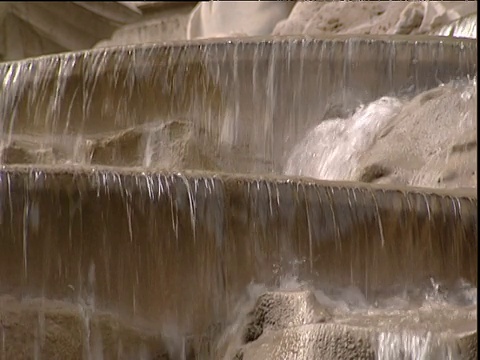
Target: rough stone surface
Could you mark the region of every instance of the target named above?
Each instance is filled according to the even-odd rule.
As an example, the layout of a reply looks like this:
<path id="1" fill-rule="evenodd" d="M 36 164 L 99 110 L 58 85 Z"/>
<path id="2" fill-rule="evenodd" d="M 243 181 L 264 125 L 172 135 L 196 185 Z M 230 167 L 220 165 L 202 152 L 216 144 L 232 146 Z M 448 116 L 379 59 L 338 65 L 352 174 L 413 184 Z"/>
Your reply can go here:
<path id="1" fill-rule="evenodd" d="M 477 336 L 475 319 L 470 317 L 472 313 L 476 319 L 476 308 L 466 308 L 462 314 L 444 314 L 442 308 L 395 311 L 373 310 L 364 313 L 358 312 L 345 313 L 339 312 L 327 312 L 311 291 L 301 291 L 291 292 L 278 291 L 264 293 L 257 300 L 248 317 L 254 319 L 246 322 L 242 339 L 236 350 L 228 349 L 224 359 L 249 359 L 253 360 L 278 359 L 328 359 L 408 359 L 412 357 L 425 356 L 429 358 L 444 359 L 448 358 L 475 359 L 477 355 Z M 315 314 L 315 309 L 320 309 L 320 318 Z M 422 318 L 422 322 L 418 322 L 417 318 Z"/>
<path id="2" fill-rule="evenodd" d="M 262 360 L 273 360 L 277 359 L 292 360 L 308 359 L 343 360 L 349 359 L 370 360 L 375 359 L 374 352 L 369 340 L 370 333 L 364 329 L 357 329 L 335 324 L 326 324 L 318 325 L 312 324 L 281 330 L 268 332 L 256 341 L 247 345 L 237 353 L 237 359 Z"/>
<path id="3" fill-rule="evenodd" d="M 358 109 L 353 116 L 343 119 L 332 119 L 324 121 L 311 130 L 292 152 L 284 170 L 287 174 L 309 176 L 321 179 L 358 181 L 427 187 L 477 187 L 477 131 L 476 116 L 477 112 L 476 81 L 443 85 L 420 94 L 412 99 L 406 101 L 399 98 L 384 97 Z"/>
<path id="4" fill-rule="evenodd" d="M 364 172 L 373 166 L 389 170 L 376 178 L 375 182 L 404 184 L 413 186 L 436 187 L 477 187 L 477 163 L 476 84 L 474 88 L 460 90 L 452 86 L 443 86 L 421 94 L 413 99 L 381 133 L 370 149 L 362 153 L 360 161 L 359 172 Z"/>
<path id="5" fill-rule="evenodd" d="M 330 318 L 328 311 L 320 306 L 312 292 L 304 291 L 295 291 L 282 293 L 274 292 L 265 293 L 258 298 L 253 311 L 247 315 L 248 321 L 243 336 L 243 342 L 247 343 L 255 340 L 262 335 L 264 331 L 281 329 L 308 324 L 319 323 L 324 322 Z"/>
<path id="6" fill-rule="evenodd" d="M 315 36 L 325 34 L 422 34 L 457 20 L 463 16 L 476 12 L 476 2 L 431 1 L 427 2 L 300 2 L 296 4 L 288 18 L 279 22 L 271 34 L 278 35 L 286 35 L 299 34 Z"/>

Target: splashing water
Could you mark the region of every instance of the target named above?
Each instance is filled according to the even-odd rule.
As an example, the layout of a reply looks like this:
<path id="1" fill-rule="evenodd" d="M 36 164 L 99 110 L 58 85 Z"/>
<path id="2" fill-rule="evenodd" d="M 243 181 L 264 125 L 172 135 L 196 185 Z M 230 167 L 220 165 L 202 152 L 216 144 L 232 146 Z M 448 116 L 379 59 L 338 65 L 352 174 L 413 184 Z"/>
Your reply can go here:
<path id="1" fill-rule="evenodd" d="M 92 352 L 102 344 L 110 352 L 113 344 L 124 355 L 145 345 L 149 351 L 159 349 L 168 338 L 171 354 L 186 354 L 193 345 L 197 354 L 205 354 L 203 340 L 210 347 L 228 317 L 235 313 L 235 304 L 251 281 L 276 287 L 295 289 L 294 282 L 287 287 L 285 277 L 292 273 L 302 279 L 311 279 L 312 286 L 325 294 L 350 316 L 353 308 L 365 309 L 382 295 L 379 291 L 395 283 L 401 288 L 412 288 L 432 276 L 440 286 L 435 287 L 428 281 L 417 289 L 451 287 L 458 277 L 476 283 L 476 197 L 426 194 L 420 192 L 348 187 L 290 179 L 262 180 L 242 176 L 193 174 L 162 174 L 126 169 L 101 169 L 29 168 L 4 168 L 0 173 L 0 202 L 0 271 L 3 290 L 20 298 L 41 296 L 78 303 L 84 298 L 84 310 L 72 320 L 72 326 Z M 69 313 L 78 314 L 81 308 L 75 306 L 58 318 L 58 311 L 41 304 L 45 309 L 45 331 L 51 330 L 52 319 L 61 319 Z M 119 314 L 123 322 L 103 312 Z M 190 334 L 210 334 L 202 340 Z M 0 306 L 11 316 L 11 306 Z M 12 331 L 6 331 L 8 349 Z M 14 195 L 30 201 L 15 202 Z M 36 211 L 25 212 L 34 203 Z M 25 213 L 36 220 L 23 218 Z M 137 322 L 148 318 L 147 324 Z M 25 231 L 29 237 L 22 241 Z"/>
<path id="2" fill-rule="evenodd" d="M 476 77 L 472 80 L 453 82 L 422 93 L 410 100 L 402 100 L 398 98 L 384 97 L 358 109 L 349 118 L 325 120 L 307 133 L 306 137 L 295 146 L 284 168 L 284 173 L 288 175 L 297 175 L 329 180 L 342 180 L 389 183 L 428 187 L 476 187 L 476 156 L 474 152 L 476 148 L 476 106 Z"/>
<path id="3" fill-rule="evenodd" d="M 291 38 L 279 40 L 207 42 L 161 46 L 138 46 L 59 55 L 0 65 L 2 81 L 0 99 L 0 289 L 0 304 L 0 357 L 11 358 L 19 348 L 15 339 L 33 339 L 22 344 L 26 357 L 53 358 L 61 348 L 80 359 L 138 358 L 148 360 L 162 355 L 177 359 L 212 358 L 212 348 L 232 317 L 246 312 L 239 300 L 250 282 L 250 303 L 266 290 L 297 290 L 304 287 L 313 288 L 318 302 L 332 311 L 336 324 L 384 320 L 384 326 L 425 313 L 432 327 L 430 306 L 435 314 L 459 308 L 459 317 L 476 299 L 477 254 L 477 199 L 470 193 L 457 195 L 343 185 L 286 178 L 262 178 L 258 174 L 281 173 L 289 156 L 288 167 L 306 176 L 311 168 L 325 179 L 352 177 L 364 160 L 360 154 L 374 148 L 382 136 L 394 133 L 390 126 L 409 107 L 412 95 L 428 104 L 437 84 L 476 73 L 476 42 L 365 38 L 316 40 Z M 378 353 L 387 358 L 411 350 L 412 359 L 424 356 L 430 338 L 386 330 L 378 335 Z M 322 162 L 292 159 L 303 156 L 300 145 L 320 149 L 309 154 L 319 154 Z M 476 96 L 464 88 L 459 104 L 469 104 Z M 465 292 L 450 290 L 459 278 L 466 278 Z M 469 105 L 464 106 L 463 122 L 471 123 Z M 191 169 L 212 170 L 216 173 L 191 173 Z M 235 321 L 225 337 L 236 334 Z M 401 289 L 386 291 L 394 283 Z"/>
<path id="4" fill-rule="evenodd" d="M 476 73 L 476 42 L 467 40 L 437 39 L 411 40 L 405 37 L 373 38 L 361 37 L 343 37 L 316 39 L 299 38 L 197 42 L 167 46 L 132 46 L 64 54 L 1 64 L 0 119 L 0 162 L 4 164 L 64 164 L 122 166 L 142 166 L 154 169 L 196 169 L 238 173 L 281 173 L 286 161 L 292 150 L 310 129 L 324 119 L 343 117 L 361 104 L 366 104 L 387 94 L 397 97 L 404 94 L 415 95 L 440 84 Z M 157 151 L 161 146 L 165 153 Z"/>
<path id="5" fill-rule="evenodd" d="M 231 359 L 241 344 L 240 337 L 245 326 L 245 320 L 260 295 L 273 291 L 286 294 L 311 290 L 319 304 L 326 309 L 332 316 L 330 323 L 374 330 L 372 341 L 375 347 L 375 358 L 392 360 L 401 358 L 413 360 L 432 359 L 452 360 L 462 358 L 456 343 L 446 341 L 437 333 L 447 335 L 457 332 L 472 332 L 476 327 L 476 287 L 461 280 L 449 289 L 443 287 L 439 292 L 439 285 L 431 278 L 431 286 L 426 283 L 424 287 L 412 287 L 383 289 L 383 293 L 378 295 L 374 302 L 370 302 L 359 289 L 353 286 L 342 288 L 333 286 L 313 287 L 308 283 L 300 281 L 296 276 L 288 275 L 281 278 L 277 286 L 271 287 L 259 284 L 250 284 L 244 298 L 238 302 L 235 312 L 236 316 L 221 337 L 217 346 L 224 355 L 223 359 Z M 306 358 L 310 359 L 315 357 L 297 357 L 285 354 L 289 359 Z M 299 347 L 291 350 L 301 353 Z M 308 337 L 306 330 L 304 335 Z"/>
<path id="6" fill-rule="evenodd" d="M 284 172 L 288 175 L 308 176 L 328 180 L 352 180 L 359 166 L 360 157 L 374 142 L 377 135 L 400 111 L 403 103 L 397 98 L 383 97 L 365 106 L 361 106 L 351 118 L 326 120 L 313 129 L 299 145 L 295 147 L 286 165 Z"/>

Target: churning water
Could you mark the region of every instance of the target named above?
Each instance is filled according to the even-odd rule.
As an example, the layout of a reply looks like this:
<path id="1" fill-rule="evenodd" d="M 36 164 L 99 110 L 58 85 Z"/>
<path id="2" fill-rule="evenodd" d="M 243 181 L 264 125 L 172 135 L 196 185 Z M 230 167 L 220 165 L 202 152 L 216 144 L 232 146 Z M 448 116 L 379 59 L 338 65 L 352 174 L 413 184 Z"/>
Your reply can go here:
<path id="1" fill-rule="evenodd" d="M 462 280 L 457 281 L 449 290 L 431 278 L 422 286 L 383 289 L 372 302 L 367 299 L 359 288 L 352 286 L 340 288 L 331 286 L 313 287 L 307 283 L 299 281 L 297 277 L 289 275 L 280 279 L 278 284 L 270 288 L 264 285 L 251 284 L 246 294 L 238 304 L 235 312 L 236 318 L 223 334 L 219 342 L 219 347 L 225 347 L 226 358 L 232 358 L 238 347 L 238 338 L 245 326 L 245 319 L 253 307 L 258 297 L 271 291 L 277 291 L 285 294 L 301 291 L 313 291 L 316 300 L 332 317 L 332 323 L 376 330 L 371 336 L 375 347 L 376 359 L 451 359 L 464 358 L 466 354 L 461 354 L 455 341 L 448 342 L 434 335 L 440 333 L 449 334 L 476 331 L 477 288 Z M 315 358 L 319 356 L 320 352 L 303 353 L 300 347 L 292 347 L 288 359 Z M 305 335 L 308 336 L 308 329 L 304 329 Z M 231 344 L 235 344 L 231 349 Z"/>
<path id="2" fill-rule="evenodd" d="M 457 174 L 450 174 L 450 176 L 460 175 L 467 161 L 467 168 L 471 171 L 463 181 L 457 178 L 456 186 L 476 187 L 476 123 L 477 93 L 476 78 L 469 81 L 463 80 L 444 85 L 410 98 L 383 97 L 368 104 L 359 106 L 350 117 L 342 119 L 328 119 L 315 126 L 294 148 L 286 163 L 284 173 L 288 175 L 307 176 L 319 179 L 361 181 L 383 181 L 387 175 L 396 175 L 386 182 L 416 186 L 433 187 L 445 185 L 438 180 L 442 174 L 454 167 Z M 457 159 L 451 154 L 460 151 L 471 154 Z M 450 163 L 455 160 L 455 167 Z"/>
<path id="3" fill-rule="evenodd" d="M 379 329 L 369 337 L 365 358 L 456 359 L 458 347 L 448 342 L 458 334 L 471 335 L 476 321 L 477 247 L 477 198 L 473 191 L 447 192 L 406 188 L 366 187 L 360 183 L 336 183 L 308 179 L 312 178 L 447 187 L 450 180 L 471 187 L 470 156 L 477 142 L 469 137 L 476 128 L 476 80 L 476 41 L 443 39 L 361 38 L 250 40 L 128 47 L 65 54 L 1 64 L 0 121 L 0 321 L 0 359 L 208 359 L 256 351 L 252 357 L 290 359 L 315 358 L 315 348 L 293 341 L 293 353 L 281 347 L 295 339 L 314 340 L 313 333 L 327 331 L 341 347 L 350 329 Z M 319 306 L 331 315 L 322 328 L 287 327 L 245 344 L 238 339 L 246 316 L 262 292 L 311 289 Z M 288 337 L 264 356 L 254 345 L 278 335 Z M 442 162 L 442 171 L 434 174 L 427 168 Z M 407 150 L 393 147 L 396 138 Z M 410 153 L 407 165 L 397 160 Z M 450 165 L 464 172 L 450 174 Z"/>

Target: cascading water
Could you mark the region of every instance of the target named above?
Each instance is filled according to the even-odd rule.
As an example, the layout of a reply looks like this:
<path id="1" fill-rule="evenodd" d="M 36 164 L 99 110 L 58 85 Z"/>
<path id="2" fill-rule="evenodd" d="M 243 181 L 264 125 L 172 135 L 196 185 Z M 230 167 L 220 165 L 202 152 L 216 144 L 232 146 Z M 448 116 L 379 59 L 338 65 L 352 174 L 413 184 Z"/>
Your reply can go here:
<path id="1" fill-rule="evenodd" d="M 217 177 L 142 174 L 104 170 L 67 171 L 62 169 L 33 170 L 18 168 L 3 171 L 1 177 L 2 193 L 12 195 L 3 199 L 1 206 L 1 263 L 2 288 L 9 294 L 22 297 L 43 297 L 84 302 L 87 314 L 93 309 L 118 312 L 128 319 L 148 319 L 150 323 L 142 325 L 158 335 L 173 326 L 177 328 L 177 339 L 192 333 L 201 334 L 208 332 L 211 324 L 222 324 L 250 280 L 275 286 L 277 279 L 293 272 L 324 289 L 330 287 L 357 286 L 370 302 L 390 284 L 396 284 L 400 289 L 419 284 L 431 277 L 440 279 L 447 289 L 460 278 L 476 284 L 476 198 L 469 196 L 452 197 L 411 192 L 403 193 L 288 180 L 260 180 L 229 176 Z M 17 330 L 5 336 L 27 336 Z M 106 319 L 104 326 L 98 319 L 97 326 L 113 327 Z M 33 212 L 38 214 L 38 221 L 31 223 Z M 27 199 L 21 203 L 11 199 L 17 197 Z M 95 294 L 94 304 L 90 294 Z"/>
<path id="2" fill-rule="evenodd" d="M 451 24 L 445 25 L 431 32 L 435 35 L 450 36 L 460 37 L 467 38 L 477 38 L 477 14 L 475 13 L 461 18 Z"/>
<path id="3" fill-rule="evenodd" d="M 0 295 L 0 358 L 62 358 L 87 359 L 226 358 L 241 354 L 245 358 L 341 358 L 348 355 L 334 347 L 319 353 L 326 339 L 362 357 L 419 359 L 464 357 L 476 336 L 477 234 L 477 199 L 475 189 L 451 191 L 387 187 L 282 177 L 281 172 L 345 180 L 356 171 L 354 165 L 337 166 L 350 153 L 350 161 L 364 161 L 357 152 L 376 147 L 367 137 L 404 121 L 411 102 L 436 103 L 438 91 L 459 97 L 459 108 L 451 111 L 469 124 L 476 111 L 476 82 L 461 81 L 476 76 L 476 41 L 428 38 L 415 40 L 406 37 L 338 38 L 327 39 L 243 40 L 117 48 L 51 56 L 1 65 L 0 121 L 1 169 L 0 174 Z M 254 298 L 268 290 L 298 291 L 299 300 L 289 310 L 294 319 L 304 310 L 303 320 L 281 325 L 281 318 L 262 325 L 265 332 L 242 343 L 246 312 L 252 308 L 252 299 L 242 302 L 247 288 L 254 288 Z M 346 138 L 323 144 L 324 149 L 340 146 L 350 151 L 323 153 L 324 161 L 305 159 L 300 148 L 333 123 L 324 119 L 348 118 L 335 130 Z M 303 291 L 311 291 L 315 294 L 302 304 Z M 299 279 L 285 287 L 285 278 Z M 315 307 L 316 318 L 310 317 L 310 307 Z"/>
<path id="4" fill-rule="evenodd" d="M 295 147 L 285 166 L 284 173 L 290 175 L 307 176 L 320 179 L 371 182 L 383 182 L 428 187 L 444 187 L 449 185 L 447 180 L 455 180 L 456 186 L 475 187 L 477 161 L 475 153 L 477 140 L 476 133 L 476 78 L 469 81 L 454 82 L 422 93 L 408 101 L 390 97 L 384 97 L 358 109 L 347 119 L 332 119 L 321 122 Z M 402 144 L 395 147 L 395 142 Z"/>
<path id="5" fill-rule="evenodd" d="M 325 119 L 345 116 L 362 104 L 366 104 L 383 96 L 411 96 L 454 79 L 476 75 L 476 40 L 428 39 L 418 41 L 408 37 L 368 38 L 337 37 L 323 40 L 292 39 L 269 41 L 192 42 L 187 45 L 165 46 L 135 46 L 65 54 L 3 64 L 0 69 L 3 80 L 0 105 L 4 163 L 62 163 L 134 166 L 164 164 L 165 168 L 181 170 L 186 168 L 245 173 L 280 173 L 292 149 L 310 128 Z M 158 145 L 178 155 L 150 161 L 149 156 Z"/>

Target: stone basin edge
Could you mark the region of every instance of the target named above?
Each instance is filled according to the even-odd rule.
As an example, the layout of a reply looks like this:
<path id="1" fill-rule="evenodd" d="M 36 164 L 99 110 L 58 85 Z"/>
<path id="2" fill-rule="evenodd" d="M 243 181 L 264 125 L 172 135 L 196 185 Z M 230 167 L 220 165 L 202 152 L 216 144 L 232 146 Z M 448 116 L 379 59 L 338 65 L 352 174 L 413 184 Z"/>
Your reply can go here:
<path id="1" fill-rule="evenodd" d="M 97 174 L 103 174 L 114 173 L 123 177 L 134 176 L 154 176 L 177 177 L 186 177 L 196 179 L 215 179 L 224 182 L 255 182 L 262 181 L 280 184 L 294 184 L 298 186 L 315 186 L 336 188 L 369 190 L 375 193 L 396 192 L 400 192 L 406 195 L 410 193 L 415 194 L 436 195 L 442 197 L 448 197 L 465 198 L 473 201 L 477 201 L 477 188 L 429 188 L 383 184 L 374 184 L 351 181 L 340 181 L 322 180 L 306 177 L 294 177 L 282 175 L 270 174 L 258 175 L 260 174 L 247 174 L 186 170 L 175 171 L 173 170 L 164 170 L 146 169 L 139 167 L 85 166 L 54 166 L 48 165 L 44 166 L 12 165 L 2 165 L 0 168 L 0 176 L 4 174 L 11 174 L 28 175 L 37 172 L 57 176 L 70 176 L 73 180 L 78 177 L 90 176 Z"/>
<path id="2" fill-rule="evenodd" d="M 354 42 L 361 43 L 370 43 L 377 42 L 390 43 L 394 42 L 400 44 L 412 43 L 416 45 L 419 43 L 425 43 L 451 45 L 458 45 L 460 48 L 467 47 L 477 48 L 477 40 L 468 38 L 456 38 L 443 36 L 429 35 L 337 35 L 307 36 L 289 35 L 289 36 L 233 37 L 191 40 L 181 40 L 152 43 L 127 45 L 98 48 L 69 52 L 64 52 L 27 58 L 14 61 L 0 62 L 0 67 L 6 67 L 16 64 L 26 64 L 38 61 L 43 61 L 49 59 L 60 59 L 68 55 L 68 56 L 81 59 L 83 57 L 97 54 L 108 53 L 113 56 L 119 53 L 143 51 L 150 51 L 156 48 L 169 48 L 173 49 L 192 48 L 201 48 L 205 46 L 236 45 L 242 44 L 246 46 L 253 45 L 272 45 L 282 43 L 310 43 L 341 42 L 350 43 Z"/>

